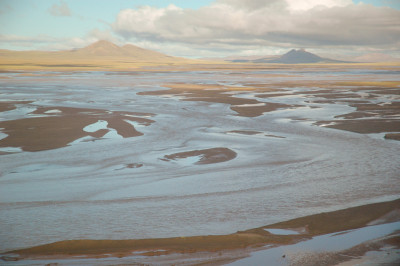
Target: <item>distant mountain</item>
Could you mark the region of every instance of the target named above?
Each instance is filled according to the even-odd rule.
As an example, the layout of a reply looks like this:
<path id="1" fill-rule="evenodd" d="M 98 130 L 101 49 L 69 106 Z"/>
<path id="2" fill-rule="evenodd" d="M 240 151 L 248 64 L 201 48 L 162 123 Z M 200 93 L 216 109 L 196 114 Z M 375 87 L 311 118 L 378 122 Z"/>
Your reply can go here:
<path id="1" fill-rule="evenodd" d="M 276 59 L 266 59 L 271 63 L 280 63 L 287 64 L 308 63 L 317 63 L 323 61 L 324 61 L 324 59 L 314 54 L 308 52 L 303 49 L 299 49 L 299 50 L 292 49 L 292 50 Z M 260 60 L 256 60 L 256 62 L 264 62 L 264 58 Z"/>
<path id="2" fill-rule="evenodd" d="M 64 51 L 22 51 L 0 50 L 0 69 L 59 69 L 63 68 L 68 69 L 128 69 L 143 66 L 170 65 L 194 62 L 193 60 L 169 56 L 155 51 L 145 49 L 129 44 L 123 46 L 119 46 L 113 43 L 102 40 L 82 48 Z"/>
<path id="3" fill-rule="evenodd" d="M 286 53 L 280 56 L 276 56 L 274 57 L 270 56 L 257 59 L 253 60 L 232 60 L 232 62 L 240 62 L 263 63 L 270 63 L 289 64 L 293 64 L 316 63 L 345 63 L 345 61 L 334 60 L 326 58 L 321 57 L 312 53 L 308 52 L 303 49 L 293 49 Z"/>
<path id="4" fill-rule="evenodd" d="M 136 46 L 129 44 L 125 45 L 121 47 L 113 43 L 103 40 L 101 40 L 83 48 L 73 50 L 68 52 L 74 54 L 78 54 L 82 56 L 99 57 L 127 57 L 134 58 L 138 60 L 161 60 L 166 59 L 170 60 L 174 58 L 158 52 L 146 49 Z"/>
<path id="5" fill-rule="evenodd" d="M 78 53 L 87 55 L 108 56 L 113 56 L 117 55 L 119 56 L 123 55 L 123 52 L 122 52 L 120 47 L 113 43 L 104 40 L 100 40 L 83 48 L 77 49 L 72 50 L 73 53 Z"/>

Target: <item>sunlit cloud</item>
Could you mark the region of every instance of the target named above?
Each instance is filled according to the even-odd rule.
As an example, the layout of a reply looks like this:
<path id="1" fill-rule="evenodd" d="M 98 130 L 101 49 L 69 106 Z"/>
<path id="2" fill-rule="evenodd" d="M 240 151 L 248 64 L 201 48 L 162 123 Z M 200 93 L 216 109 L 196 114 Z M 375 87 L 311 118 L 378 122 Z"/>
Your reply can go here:
<path id="1" fill-rule="evenodd" d="M 46 35 L 40 35 L 29 37 L 30 36 L 8 35 L 0 35 L 0 43 L 5 43 L 11 46 L 16 47 L 20 47 L 25 48 L 22 50 L 48 50 L 52 51 L 61 50 L 68 50 L 76 48 L 80 48 L 88 45 L 99 40 L 106 40 L 111 41 L 116 43 L 120 43 L 118 39 L 114 38 L 106 32 L 95 29 L 82 38 L 77 37 L 69 38 L 58 38 Z"/>
<path id="2" fill-rule="evenodd" d="M 69 49 L 78 48 L 98 40 L 106 40 L 119 44 L 130 43 L 150 49 L 176 56 L 195 57 L 222 56 L 235 54 L 240 55 L 276 54 L 285 52 L 293 48 L 305 48 L 313 52 L 336 51 L 340 53 L 364 53 L 368 52 L 389 53 L 395 56 L 400 56 L 400 10 L 386 6 L 360 3 L 356 4 L 351 0 L 216 0 L 198 8 L 185 8 L 172 4 L 163 7 L 149 6 L 134 6 L 120 10 L 116 9 L 113 16 L 105 17 L 106 12 L 101 16 L 90 15 L 86 12 L 70 9 L 69 2 L 57 0 L 51 4 L 36 5 L 36 12 L 47 12 L 54 16 L 46 16 L 49 23 L 48 32 L 44 23 L 36 23 L 28 33 L 29 22 L 23 20 L 25 27 L 19 27 L 19 31 L 2 30 L 1 47 L 8 49 Z M 10 16 L 3 20 L 9 24 L 5 29 L 17 28 L 19 24 L 9 22 L 18 17 L 27 17 L 22 6 L 14 5 L 11 1 L 0 4 L 0 11 Z M 62 29 L 68 26 L 66 35 L 55 33 L 54 29 Z M 73 27 L 80 27 L 78 33 L 74 33 Z M 68 20 L 58 18 L 68 16 Z M 13 7 L 15 14 L 11 15 Z"/>
<path id="3" fill-rule="evenodd" d="M 395 48 L 400 43 L 400 11 L 387 7 L 377 7 L 365 4 L 354 4 L 349 0 L 324 0 L 320 1 L 312 0 L 305 1 L 283 0 L 264 1 L 260 0 L 218 0 L 210 5 L 196 10 L 179 8 L 173 5 L 163 8 L 145 6 L 134 9 L 121 10 L 112 26 L 115 33 L 129 40 L 172 43 L 195 47 L 203 45 L 203 49 L 219 46 L 232 50 L 248 46 L 293 47 L 310 47 L 359 46 L 381 48 Z"/>

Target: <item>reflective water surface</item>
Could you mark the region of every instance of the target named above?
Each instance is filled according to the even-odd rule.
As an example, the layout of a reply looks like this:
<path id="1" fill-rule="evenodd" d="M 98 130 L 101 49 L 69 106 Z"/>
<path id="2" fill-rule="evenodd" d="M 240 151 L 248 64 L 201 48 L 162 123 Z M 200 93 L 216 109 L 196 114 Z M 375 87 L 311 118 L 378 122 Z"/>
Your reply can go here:
<path id="1" fill-rule="evenodd" d="M 390 234 L 396 231 L 400 228 L 400 222 L 394 222 L 396 223 L 391 223 L 366 227 L 360 229 L 347 231 L 333 234 L 329 234 L 315 237 L 314 238 L 297 244 L 273 248 L 252 253 L 249 257 L 229 264 L 233 266 L 248 265 L 265 265 L 266 262 L 270 265 L 292 265 L 286 257 L 291 255 L 300 254 L 306 252 L 315 252 L 340 251 L 345 250 L 362 243 L 371 240 Z"/>
<path id="2" fill-rule="evenodd" d="M 172 72 L 115 73 L 109 72 L 60 73 L 56 76 L 27 77 L 14 74 L 0 73 L 0 102 L 19 102 L 16 109 L 0 112 L 0 122 L 29 118 L 57 117 L 63 113 L 61 107 L 99 109 L 103 112 L 121 112 L 129 127 L 113 127 L 100 117 L 91 118 L 81 127 L 83 134 L 107 130 L 104 136 L 86 136 L 72 141 L 64 147 L 32 152 L 22 150 L 18 147 L 0 147 L 0 252 L 68 239 L 133 239 L 232 233 L 306 215 L 398 198 L 400 191 L 400 143 L 396 141 L 314 125 L 316 121 L 332 119 L 336 116 L 353 112 L 355 108 L 343 103 L 316 102 L 317 97 L 302 93 L 310 87 L 281 87 L 292 94 L 288 97 L 261 98 L 249 91 L 228 91 L 238 98 L 256 99 L 261 102 L 299 106 L 278 109 L 255 117 L 239 116 L 228 104 L 202 101 L 184 101 L 184 96 L 137 95 L 137 93 L 167 89 L 166 84 L 173 83 L 206 84 L 232 84 L 245 87 L 250 82 L 255 84 L 275 82 L 291 78 L 274 77 L 266 78 L 259 75 L 272 72 L 254 71 L 245 75 L 221 71 L 197 72 Z M 195 156 L 173 160 L 161 160 L 168 155 L 219 147 L 230 149 L 238 155 L 234 158 L 220 163 L 196 164 L 201 158 Z M 290 79 L 322 80 L 327 79 L 349 80 L 372 75 L 366 70 L 351 70 L 341 73 L 313 70 L 298 74 Z M 400 80 L 398 73 L 383 72 L 375 73 L 377 80 Z M 121 131 L 135 129 L 143 134 L 133 137 L 123 137 Z M 45 113 L 33 114 L 39 107 L 50 107 Z M 153 123 L 144 123 L 138 118 L 151 119 Z M 400 102 L 399 97 L 394 95 L 390 102 Z M 240 134 L 246 131 L 256 131 L 258 134 Z M 8 133 L 0 129 L 3 140 Z M 134 121 L 128 120 L 128 115 L 136 117 Z M 383 94 L 381 101 L 389 101 Z"/>

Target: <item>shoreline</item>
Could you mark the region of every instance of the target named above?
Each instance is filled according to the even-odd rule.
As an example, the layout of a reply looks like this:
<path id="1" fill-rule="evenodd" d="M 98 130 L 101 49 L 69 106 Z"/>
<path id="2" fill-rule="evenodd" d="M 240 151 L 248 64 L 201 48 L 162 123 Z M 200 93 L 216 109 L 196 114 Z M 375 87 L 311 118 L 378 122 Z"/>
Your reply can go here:
<path id="1" fill-rule="evenodd" d="M 17 61 L 11 63 L 7 63 L 8 57 L 2 57 L 6 63 L 0 64 L 0 73 L 17 73 L 30 75 L 34 76 L 36 72 L 85 72 L 89 71 L 98 72 L 156 72 L 160 71 L 171 72 L 183 70 L 188 71 L 199 71 L 210 70 L 214 71 L 237 70 L 241 72 L 252 71 L 260 69 L 266 69 L 270 70 L 279 69 L 308 69 L 322 66 L 323 68 L 342 70 L 343 67 L 350 68 L 393 69 L 391 68 L 400 66 L 400 62 L 380 62 L 376 63 L 372 62 L 368 63 L 310 63 L 294 64 L 272 63 L 243 63 L 223 61 L 210 61 L 198 59 L 181 60 L 170 62 L 132 61 L 121 63 L 121 58 L 106 58 L 94 60 L 92 59 L 63 60 L 51 61 L 45 64 L 42 63 L 41 59 L 17 59 Z M 42 74 L 38 76 L 46 76 Z"/>

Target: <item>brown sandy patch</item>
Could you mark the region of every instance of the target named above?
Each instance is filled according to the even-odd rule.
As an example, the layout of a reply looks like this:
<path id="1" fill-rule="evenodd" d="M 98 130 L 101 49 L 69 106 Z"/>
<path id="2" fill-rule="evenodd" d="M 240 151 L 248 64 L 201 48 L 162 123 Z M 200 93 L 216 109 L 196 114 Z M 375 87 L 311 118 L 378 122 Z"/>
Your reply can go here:
<path id="1" fill-rule="evenodd" d="M 17 108 L 13 102 L 0 102 L 0 112 L 3 112 L 16 109 Z"/>
<path id="2" fill-rule="evenodd" d="M 306 92 L 306 94 L 309 94 L 316 97 L 319 97 L 327 99 L 339 99 L 342 101 L 349 102 L 345 100 L 347 99 L 358 99 L 357 100 L 361 98 L 359 94 L 353 93 L 349 93 L 346 91 L 341 92 L 343 93 L 339 93 L 332 91 L 324 93 L 312 92 Z M 374 98 L 372 97 L 370 96 L 370 98 Z M 348 100 L 350 101 L 352 100 Z"/>
<path id="3" fill-rule="evenodd" d="M 239 116 L 252 117 L 256 117 L 261 115 L 266 112 L 274 111 L 278 109 L 295 107 L 291 105 L 277 103 L 261 102 L 255 99 L 238 98 L 231 94 L 227 94 L 227 92 L 236 91 L 240 92 L 253 91 L 267 92 L 274 91 L 276 89 L 251 87 L 242 87 L 202 84 L 184 84 L 181 83 L 177 84 L 167 84 L 163 86 L 170 88 L 169 90 L 154 91 L 146 92 L 139 92 L 138 95 L 171 95 L 184 97 L 184 101 L 198 101 L 220 103 L 231 105 L 231 110 L 237 112 Z"/>
<path id="4" fill-rule="evenodd" d="M 5 254 L 20 254 L 23 258 L 36 257 L 36 258 L 50 255 L 65 256 L 75 256 L 79 255 L 98 256 L 106 256 L 105 254 L 121 257 L 126 256 L 131 256 L 133 252 L 146 252 L 141 255 L 154 255 L 156 251 L 162 250 L 163 254 L 176 253 L 188 253 L 204 251 L 208 251 L 215 252 L 223 250 L 239 249 L 247 247 L 259 247 L 269 244 L 274 244 L 278 245 L 295 243 L 319 235 L 338 232 L 365 227 L 368 223 L 377 219 L 394 210 L 400 209 L 400 199 L 393 201 L 366 205 L 342 210 L 318 214 L 295 219 L 245 231 L 241 231 L 230 235 L 217 235 L 152 239 L 128 240 L 68 240 L 9 252 Z M 263 228 L 278 228 L 282 229 L 301 228 L 307 228 L 307 233 L 296 235 L 275 235 L 268 232 Z"/>
<path id="5" fill-rule="evenodd" d="M 143 135 L 141 132 L 136 131 L 134 127 L 124 120 L 135 121 L 147 125 L 153 122 L 152 120 L 132 116 L 136 113 L 122 112 L 109 112 L 106 110 L 62 107 L 40 107 L 31 114 L 47 115 L 43 117 L 37 117 L 27 118 L 9 121 L 1 121 L 0 126 L 2 132 L 9 135 L 0 141 L 0 147 L 19 147 L 26 151 L 39 151 L 60 148 L 65 146 L 77 139 L 87 136 L 91 136 L 95 138 L 100 138 L 110 131 L 107 129 L 101 129 L 95 132 L 84 132 L 83 128 L 100 120 L 104 120 L 108 122 L 108 126 L 115 129 L 119 134 L 125 138 Z"/>
<path id="6" fill-rule="evenodd" d="M 384 92 L 395 92 L 395 94 L 398 94 L 398 86 L 400 86 L 400 82 L 396 81 L 368 82 L 358 81 L 358 80 L 346 82 L 341 82 L 334 79 L 330 79 L 327 76 L 326 79 L 320 80 L 307 79 L 279 80 L 273 80 L 265 84 L 255 83 L 246 83 L 242 85 L 247 86 L 253 86 L 274 89 L 278 91 L 287 91 L 287 89 L 281 89 L 284 88 L 294 88 L 298 87 L 307 88 L 311 88 L 308 92 L 307 90 L 300 92 L 303 94 L 314 94 L 323 96 L 324 94 L 337 93 L 348 93 L 362 91 L 367 90 L 371 92 L 377 93 Z M 354 79 L 365 78 L 365 76 L 355 76 Z"/>
<path id="7" fill-rule="evenodd" d="M 233 131 L 229 131 L 225 133 L 232 133 L 246 135 L 256 135 L 264 133 L 262 132 L 257 131 L 243 130 L 231 130 Z M 269 134 L 265 134 L 264 136 L 268 137 L 281 138 L 285 138 L 285 137 Z"/>
<path id="8" fill-rule="evenodd" d="M 289 105 L 277 103 L 265 103 L 265 105 L 263 106 L 231 106 L 231 110 L 235 111 L 236 112 L 241 116 L 250 117 L 256 117 L 261 115 L 267 112 L 275 111 L 276 110 L 286 108 L 291 108 L 296 106 L 294 105 Z"/>
<path id="9" fill-rule="evenodd" d="M 373 103 L 354 103 L 350 105 L 355 108 L 356 106 L 357 110 L 356 112 L 368 114 L 372 113 L 378 115 L 382 117 L 397 116 L 400 114 L 400 102 L 391 102 L 389 103 L 381 103 L 377 104 Z M 340 117 L 342 117 L 346 118 L 346 114 Z M 352 113 L 348 114 L 351 115 Z"/>
<path id="10" fill-rule="evenodd" d="M 79 138 L 86 136 L 91 134 L 83 131 L 82 128 L 89 124 L 97 122 L 97 118 L 85 117 L 66 116 L 62 117 L 54 117 L 32 118 L 21 119 L 17 120 L 0 122 L 0 128 L 3 128 L 2 132 L 9 135 L 0 141 L 0 147 L 19 147 L 25 151 L 37 151 L 54 149 L 66 146 L 69 143 Z M 93 137 L 100 137 L 99 134 L 94 134 Z M 105 134 L 106 132 L 100 132 Z"/>
<path id="11" fill-rule="evenodd" d="M 371 103 L 363 103 L 351 104 L 351 106 L 356 107 L 358 113 L 364 113 L 368 114 L 373 113 L 382 117 L 392 116 L 396 116 L 400 114 L 400 102 L 392 102 L 388 103 L 381 104 Z M 346 114 L 338 117 L 342 117 L 347 118 Z M 353 113 L 351 113 L 347 115 L 351 115 Z"/>
<path id="12" fill-rule="evenodd" d="M 358 100 L 346 100 L 332 99 L 330 100 L 316 100 L 306 101 L 309 103 L 329 104 L 338 104 L 336 103 L 343 104 L 349 104 L 349 105 L 353 103 L 368 103 L 368 101 Z"/>
<path id="13" fill-rule="evenodd" d="M 28 101 L 9 101 L 1 102 L 0 100 L 0 112 L 3 112 L 12 110 L 16 109 L 18 104 L 28 104 L 32 102 Z"/>
<path id="14" fill-rule="evenodd" d="M 379 88 L 381 89 L 375 89 L 373 92 L 373 93 L 378 94 L 388 94 L 395 95 L 399 96 L 400 94 L 400 89 L 398 88 L 383 88 L 385 89 Z"/>
<path id="15" fill-rule="evenodd" d="M 389 139 L 396 140 L 400 141 L 400 133 L 388 133 L 390 134 L 385 134 L 385 139 Z"/>
<path id="16" fill-rule="evenodd" d="M 143 164 L 141 163 L 127 163 L 129 164 L 124 164 L 123 167 L 122 167 L 118 169 L 114 169 L 118 171 L 120 170 L 129 169 L 134 169 L 143 167 Z"/>
<path id="17" fill-rule="evenodd" d="M 392 89 L 400 82 L 352 82 L 336 83 L 340 85 L 356 86 L 343 88 L 339 87 L 326 89 L 305 91 L 301 93 L 313 97 L 325 98 L 327 100 L 312 100 L 313 103 L 333 104 L 338 103 L 345 104 L 356 108 L 356 111 L 341 115 L 335 116 L 336 120 L 326 121 L 319 121 L 314 124 L 319 125 L 323 125 L 327 127 L 359 133 L 371 133 L 396 132 L 400 132 L 400 120 L 397 118 L 400 113 L 400 103 L 397 99 L 396 93 L 398 93 L 399 89 Z M 379 99 L 380 95 L 386 95 L 389 99 L 393 97 L 393 100 L 379 103 L 375 99 Z M 368 85 L 374 86 L 381 85 L 384 87 L 368 87 Z"/>
<path id="18" fill-rule="evenodd" d="M 261 133 L 263 133 L 258 131 L 242 130 L 234 130 L 226 132 L 229 133 L 233 133 L 247 135 L 256 135 Z"/>
<path id="19" fill-rule="evenodd" d="M 312 266 L 317 265 L 322 266 L 327 265 L 325 266 L 333 265 L 342 266 L 365 265 L 361 263 L 368 261 L 372 265 L 390 265 L 399 265 L 400 261 L 400 256 L 398 255 L 398 251 L 394 246 L 399 243 L 400 237 L 399 235 L 392 235 L 383 238 L 365 242 L 349 249 L 336 252 L 301 252 L 288 255 L 289 266 Z M 383 252 L 384 262 L 380 263 L 370 260 L 374 259 L 367 256 L 363 257 L 366 253 L 372 251 Z M 385 251 L 381 250 L 385 247 Z M 390 244 L 395 242 L 395 245 Z M 381 259 L 382 261 L 382 254 Z"/>
<path id="20" fill-rule="evenodd" d="M 214 148 L 201 150 L 197 150 L 185 152 L 177 153 L 169 155 L 164 156 L 163 160 L 167 161 L 187 158 L 190 157 L 200 156 L 201 157 L 198 162 L 194 163 L 199 165 L 204 164 L 210 164 L 223 162 L 228 161 L 233 159 L 237 156 L 236 152 L 233 151 L 227 148 L 220 147 L 218 148 Z"/>
<path id="21" fill-rule="evenodd" d="M 283 139 L 286 138 L 286 137 L 269 134 L 264 135 L 267 137 L 279 138 Z"/>
<path id="22" fill-rule="evenodd" d="M 127 168 L 132 168 L 130 169 L 135 168 L 139 168 L 143 166 L 143 164 L 139 163 L 129 163 L 131 164 L 127 164 L 126 167 Z"/>
<path id="23" fill-rule="evenodd" d="M 52 52 L 42 52 L 34 51 L 21 52 L 9 51 L 0 54 L 1 61 L 0 70 L 4 72 L 24 70 L 52 70 L 56 69 L 57 71 L 72 70 L 82 71 L 99 70 L 124 71 L 142 68 L 144 71 L 155 72 L 163 71 L 168 72 L 184 70 L 189 71 L 230 71 L 238 73 L 245 73 L 250 71 L 269 70 L 288 70 L 293 71 L 283 74 L 277 74 L 259 73 L 261 77 L 265 76 L 273 77 L 301 75 L 295 71 L 311 70 L 324 68 L 328 71 L 343 71 L 344 68 L 349 69 L 372 69 L 397 70 L 398 63 L 363 63 L 329 64 L 295 64 L 297 65 L 284 64 L 235 63 L 220 61 L 194 60 L 172 57 L 163 55 L 151 56 L 147 58 L 145 54 L 134 57 L 130 57 L 118 55 L 102 56 L 98 56 L 90 55 L 68 51 Z"/>
<path id="24" fill-rule="evenodd" d="M 347 103 L 362 104 L 373 104 L 368 101 L 377 98 L 381 95 L 387 95 L 394 96 L 400 93 L 398 89 L 383 87 L 365 87 L 361 86 L 353 87 L 338 87 L 333 83 L 326 82 L 328 83 L 325 86 L 326 88 L 318 90 L 307 90 L 300 93 L 308 96 L 323 98 L 331 100 L 337 100 L 341 102 Z M 324 81 L 317 87 L 321 87 L 325 81 Z M 363 95 L 360 94 L 362 91 Z M 335 101 L 330 101 L 333 103 Z"/>
<path id="25" fill-rule="evenodd" d="M 360 86 L 377 87 L 396 88 L 400 87 L 400 81 L 346 81 L 344 82 L 337 82 L 336 84 L 339 86 Z"/>
<path id="26" fill-rule="evenodd" d="M 391 102 L 382 103 L 370 102 L 371 99 L 376 99 L 382 95 L 386 95 L 389 97 L 395 97 L 400 93 L 398 89 L 400 82 L 396 81 L 375 81 L 371 82 L 357 81 L 342 82 L 332 81 L 320 81 L 300 80 L 262 84 L 253 84 L 249 83 L 242 87 L 226 87 L 218 85 L 188 84 L 166 84 L 171 89 L 166 91 L 144 92 L 141 94 L 152 95 L 162 95 L 169 94 L 186 97 L 184 100 L 193 101 L 199 101 L 223 103 L 231 105 L 231 110 L 237 112 L 239 116 L 252 117 L 260 116 L 264 113 L 283 108 L 290 108 L 298 106 L 281 104 L 270 102 L 260 102 L 256 99 L 246 99 L 238 98 L 231 94 L 224 93 L 224 91 L 240 90 L 244 91 L 248 90 L 257 92 L 256 97 L 261 98 L 277 97 L 294 95 L 289 93 L 278 93 L 282 90 L 282 86 L 287 87 L 303 87 L 322 88 L 303 91 L 300 93 L 312 98 L 314 97 L 323 98 L 327 100 L 312 100 L 313 103 L 335 104 L 339 102 L 356 108 L 357 111 L 335 117 L 338 120 L 326 121 L 317 121 L 317 125 L 335 122 L 327 127 L 361 133 L 399 132 L 399 121 L 397 118 L 400 112 L 400 102 L 395 100 Z"/>
<path id="27" fill-rule="evenodd" d="M 225 92 L 230 91 L 248 91 L 257 90 L 257 88 L 253 87 L 232 86 L 228 86 L 216 84 L 198 84 L 178 83 L 173 83 L 171 84 L 164 84 L 164 86 L 172 89 L 173 90 L 182 91 L 182 90 L 186 91 L 191 90 L 195 91 L 202 90 L 224 90 Z"/>
<path id="28" fill-rule="evenodd" d="M 59 74 L 57 73 L 44 73 L 38 72 L 38 73 L 33 72 L 29 72 L 27 73 L 22 73 L 17 75 L 17 76 L 26 77 L 50 77 L 59 76 Z"/>
<path id="29" fill-rule="evenodd" d="M 321 125 L 328 124 L 323 127 L 333 128 L 343 130 L 359 133 L 366 134 L 371 133 L 394 132 L 400 132 L 400 120 L 388 119 L 367 119 L 353 120 L 350 119 L 346 120 L 321 121 L 314 124 Z M 330 123 L 335 123 L 331 125 Z"/>
<path id="30" fill-rule="evenodd" d="M 21 71 L 16 71 L 4 70 L 0 69 L 0 73 L 18 73 Z"/>
<path id="31" fill-rule="evenodd" d="M 335 116 L 335 118 L 353 119 L 365 118 L 376 117 L 377 115 L 376 113 L 370 112 L 361 112 L 358 111 L 354 112 L 342 115 Z"/>
<path id="32" fill-rule="evenodd" d="M 306 227 L 310 235 L 320 235 L 344 231 L 347 230 L 360 228 L 365 226 L 371 222 L 382 217 L 387 214 L 395 210 L 400 209 L 400 199 L 397 200 L 386 202 L 371 204 L 330 212 L 313 215 L 278 223 L 268 226 L 268 228 L 286 229 L 295 228 Z"/>
<path id="33" fill-rule="evenodd" d="M 362 97 L 357 93 L 361 90 L 365 90 L 365 88 L 361 87 L 345 87 L 347 88 L 339 87 L 335 87 L 329 84 L 327 86 L 328 88 L 321 89 L 317 90 L 313 90 L 303 91 L 302 94 L 329 99 L 335 99 L 348 98 L 359 99 Z M 366 97 L 368 98 L 374 98 L 371 93 L 367 93 L 370 94 Z M 367 90 L 370 91 L 370 89 Z"/>
<path id="34" fill-rule="evenodd" d="M 368 223 L 368 225 L 377 225 L 381 224 L 394 222 L 399 221 L 400 221 L 400 209 L 396 209 L 386 214 L 379 218 Z"/>

